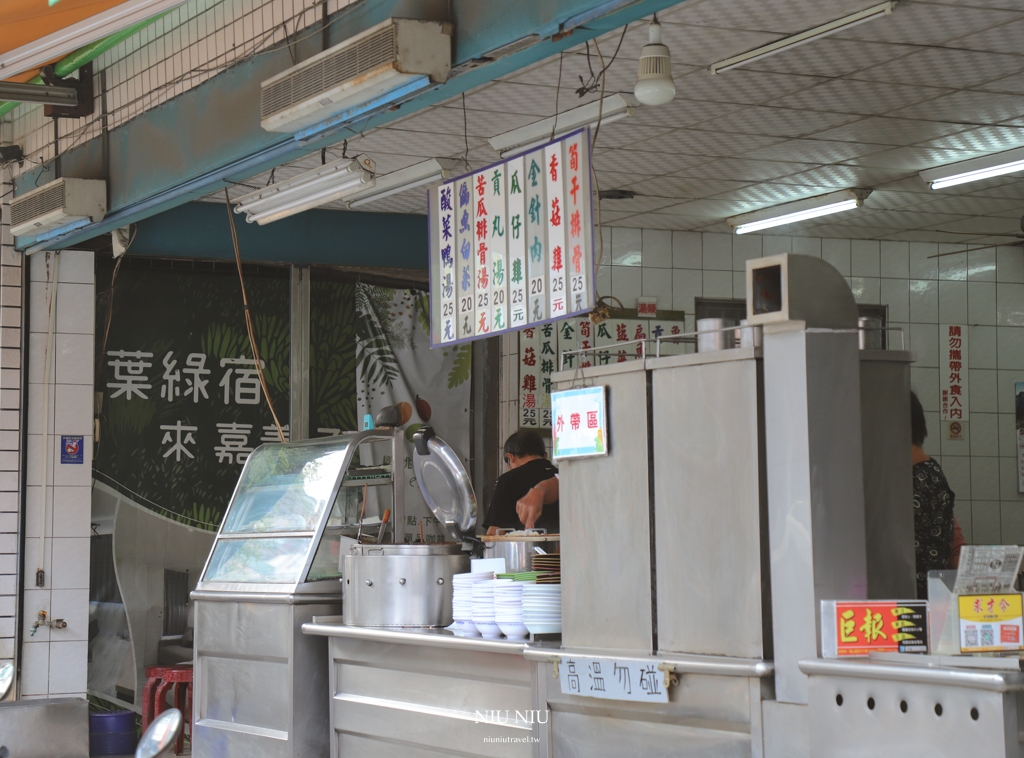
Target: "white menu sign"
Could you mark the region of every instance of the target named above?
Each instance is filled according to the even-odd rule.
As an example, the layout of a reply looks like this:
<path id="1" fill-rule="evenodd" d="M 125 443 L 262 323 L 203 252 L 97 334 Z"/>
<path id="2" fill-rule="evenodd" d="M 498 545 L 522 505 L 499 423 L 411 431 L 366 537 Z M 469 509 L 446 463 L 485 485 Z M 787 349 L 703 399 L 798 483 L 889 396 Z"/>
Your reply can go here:
<path id="1" fill-rule="evenodd" d="M 559 676 L 562 694 L 613 700 L 668 703 L 668 692 L 664 684 L 664 673 L 657 668 L 656 661 L 646 662 L 630 660 L 562 655 L 559 665 Z"/>
<path id="2" fill-rule="evenodd" d="M 591 168 L 588 129 L 582 129 L 544 146 L 447 182 L 429 192 L 431 347 L 490 336 L 589 312 L 595 301 Z"/>
<path id="3" fill-rule="evenodd" d="M 940 325 L 940 408 L 942 421 L 956 421 L 963 422 L 969 420 L 968 365 L 968 327 L 964 325 Z"/>

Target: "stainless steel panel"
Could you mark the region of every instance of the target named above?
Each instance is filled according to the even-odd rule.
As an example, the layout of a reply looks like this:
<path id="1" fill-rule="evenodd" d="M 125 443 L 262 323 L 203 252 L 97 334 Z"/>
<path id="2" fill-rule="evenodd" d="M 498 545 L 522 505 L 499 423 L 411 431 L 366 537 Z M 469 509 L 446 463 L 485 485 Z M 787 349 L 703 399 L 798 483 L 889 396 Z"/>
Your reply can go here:
<path id="1" fill-rule="evenodd" d="M 426 648 L 413 644 L 393 644 L 334 636 L 330 640 L 331 669 L 331 752 L 332 756 L 432 755 L 533 756 L 535 725 L 529 715 L 536 710 L 532 687 L 532 665 L 520 656 L 455 648 Z"/>
<path id="2" fill-rule="evenodd" d="M 566 647 L 652 651 L 652 630 L 650 498 L 648 480 L 647 375 L 642 366 L 631 366 L 632 371 L 614 367 L 589 369 L 579 372 L 587 384 L 608 386 L 609 456 L 560 461 L 560 518 L 562 563 L 563 641 Z M 555 389 L 569 388 L 571 381 L 558 381 Z"/>
<path id="3" fill-rule="evenodd" d="M 740 360 L 652 369 L 658 615 L 658 644 L 661 651 L 758 658 L 765 655 L 766 628 L 770 638 L 770 621 L 763 609 L 762 596 L 767 593 L 767 575 L 762 583 L 762 504 L 765 499 L 760 404 L 760 363 L 752 357 Z"/>
<path id="4" fill-rule="evenodd" d="M 292 442 L 310 438 L 309 420 L 310 324 L 310 268 L 306 266 L 292 266 L 290 270 L 291 280 L 290 295 L 290 362 L 291 372 L 289 380 L 290 398 L 288 421 L 290 426 L 289 438 Z"/>
<path id="5" fill-rule="evenodd" d="M 916 597 L 912 464 L 909 452 L 911 443 L 910 400 L 910 355 L 900 351 L 875 351 L 863 350 L 860 355 L 861 404 L 868 597 L 880 599 L 890 598 L 911 599 Z"/>
<path id="6" fill-rule="evenodd" d="M 339 604 L 258 603 L 202 600 L 196 602 L 196 656 L 193 717 L 197 727 L 192 754 L 212 758 L 245 758 L 279 756 L 283 758 L 327 754 L 329 744 L 329 698 L 326 639 L 304 635 L 300 627 L 315 615 L 338 614 Z"/>
<path id="7" fill-rule="evenodd" d="M 1019 692 L 1002 693 L 965 687 L 860 678 L 811 675 L 810 680 L 810 754 L 818 758 L 849 758 L 867 755 L 925 755 L 940 758 L 959 758 L 963 756 L 1020 756 L 1018 705 Z M 935 709 L 941 705 L 941 716 Z"/>
<path id="8" fill-rule="evenodd" d="M 763 739 L 763 755 L 768 758 L 818 758 L 809 749 L 809 739 L 808 706 L 789 703 L 783 703 L 773 700 L 763 700 L 762 705 Z"/>
<path id="9" fill-rule="evenodd" d="M 867 591 L 858 345 L 856 333 L 804 330 L 799 322 L 766 326 L 764 338 L 764 387 L 774 653 L 777 699 L 782 702 L 807 703 L 807 683 L 798 661 L 819 656 L 819 608 L 821 599 L 865 599 Z"/>
<path id="10" fill-rule="evenodd" d="M 687 726 L 641 721 L 631 718 L 613 718 L 555 711 L 552 715 L 553 755 L 557 758 L 597 758 L 642 755 L 646 758 L 665 758 L 681 756 L 714 756 L 718 758 L 749 758 L 751 754 L 749 734 L 696 728 Z"/>
<path id="11" fill-rule="evenodd" d="M 87 758 L 89 754 L 89 712 L 87 700 L 77 698 L 55 698 L 46 700 L 23 700 L 0 703 L 0 747 L 5 747 L 12 758 Z"/>

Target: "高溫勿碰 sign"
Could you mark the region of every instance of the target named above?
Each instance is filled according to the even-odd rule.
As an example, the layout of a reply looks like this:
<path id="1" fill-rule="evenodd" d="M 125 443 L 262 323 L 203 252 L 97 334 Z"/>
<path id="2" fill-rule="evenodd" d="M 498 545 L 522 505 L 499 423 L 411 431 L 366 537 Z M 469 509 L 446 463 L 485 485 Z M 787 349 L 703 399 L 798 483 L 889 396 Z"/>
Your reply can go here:
<path id="1" fill-rule="evenodd" d="M 478 338 L 545 323 L 592 310 L 595 299 L 591 175 L 588 129 L 583 129 L 541 147 L 442 184 L 429 193 L 431 347 Z"/>

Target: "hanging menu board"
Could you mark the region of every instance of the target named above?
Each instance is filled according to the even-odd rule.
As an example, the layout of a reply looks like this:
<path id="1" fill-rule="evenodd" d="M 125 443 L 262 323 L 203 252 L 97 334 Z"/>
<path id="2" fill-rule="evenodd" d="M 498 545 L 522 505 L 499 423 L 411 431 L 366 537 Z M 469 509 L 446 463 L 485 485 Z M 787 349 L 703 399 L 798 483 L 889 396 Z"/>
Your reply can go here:
<path id="1" fill-rule="evenodd" d="M 442 184 L 429 192 L 431 347 L 436 347 L 531 327 L 589 312 L 595 303 L 591 174 L 588 129 L 582 129 L 541 147 Z"/>

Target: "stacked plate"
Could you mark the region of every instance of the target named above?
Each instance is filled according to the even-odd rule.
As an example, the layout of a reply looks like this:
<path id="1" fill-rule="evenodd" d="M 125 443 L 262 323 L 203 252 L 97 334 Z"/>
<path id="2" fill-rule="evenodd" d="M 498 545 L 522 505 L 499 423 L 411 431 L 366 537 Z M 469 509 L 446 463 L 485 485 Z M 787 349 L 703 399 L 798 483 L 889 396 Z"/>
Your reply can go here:
<path id="1" fill-rule="evenodd" d="M 529 632 L 533 634 L 552 634 L 561 632 L 561 585 L 524 584 L 523 592 L 523 623 Z"/>
<path id="2" fill-rule="evenodd" d="M 510 639 L 522 639 L 528 636 L 528 630 L 523 622 L 523 588 L 530 585 L 524 582 L 514 581 L 510 579 L 495 579 L 494 584 L 494 598 L 495 622 L 503 634 Z"/>
<path id="3" fill-rule="evenodd" d="M 538 572 L 537 584 L 560 584 L 560 554 L 534 555 L 532 562 L 532 567 L 533 571 Z"/>
<path id="4" fill-rule="evenodd" d="M 472 622 L 482 637 L 494 639 L 501 637 L 501 631 L 495 621 L 494 588 L 495 580 L 491 579 L 487 581 L 479 581 L 472 584 Z"/>
<path id="5" fill-rule="evenodd" d="M 478 632 L 472 620 L 473 613 L 472 590 L 475 585 L 482 582 L 490 582 L 494 576 L 494 572 L 458 573 L 452 576 L 453 596 L 453 618 L 455 623 L 464 634 L 477 634 Z"/>

